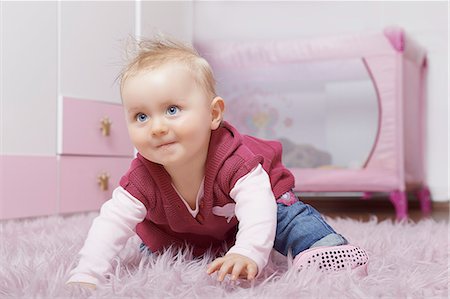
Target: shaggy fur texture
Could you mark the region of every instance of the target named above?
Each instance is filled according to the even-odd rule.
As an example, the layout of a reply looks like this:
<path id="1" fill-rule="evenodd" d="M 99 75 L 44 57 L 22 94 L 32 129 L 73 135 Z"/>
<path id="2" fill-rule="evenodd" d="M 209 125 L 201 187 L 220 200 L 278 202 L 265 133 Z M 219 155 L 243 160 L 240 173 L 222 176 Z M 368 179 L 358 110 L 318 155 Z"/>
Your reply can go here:
<path id="1" fill-rule="evenodd" d="M 292 259 L 274 253 L 269 265 L 254 283 L 244 281 L 220 283 L 205 273 L 207 265 L 212 259 L 193 259 L 188 251 L 146 256 L 138 250 L 140 242 L 137 237 L 131 239 L 114 263 L 114 270 L 108 283 L 93 291 L 65 285 L 68 273 L 76 261 L 76 255 L 82 245 L 95 213 L 63 217 L 57 216 L 24 220 L 1 221 L 0 278 L 0 298 L 240 298 L 419 298 L 448 298 L 449 270 L 448 223 L 425 220 L 415 223 L 410 222 L 396 223 L 389 221 L 378 222 L 375 218 L 368 222 L 359 222 L 348 219 L 328 219 L 329 223 L 339 232 L 345 235 L 350 242 L 366 249 L 370 257 L 369 276 L 361 278 L 351 272 L 324 274 L 308 270 L 299 272 L 292 269 Z"/>

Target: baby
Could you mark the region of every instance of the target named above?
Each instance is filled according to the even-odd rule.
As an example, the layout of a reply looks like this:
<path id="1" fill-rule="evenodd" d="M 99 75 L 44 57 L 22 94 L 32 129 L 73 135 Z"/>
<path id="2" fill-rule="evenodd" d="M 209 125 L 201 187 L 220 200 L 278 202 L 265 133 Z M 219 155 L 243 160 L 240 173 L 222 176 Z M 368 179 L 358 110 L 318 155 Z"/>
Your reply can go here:
<path id="1" fill-rule="evenodd" d="M 227 274 L 234 280 L 241 278 L 253 280 L 266 265 L 272 248 L 285 255 L 291 252 L 294 258 L 294 267 L 299 269 L 311 267 L 326 271 L 353 269 L 366 270 L 368 258 L 364 250 L 347 244 L 347 240 L 331 228 L 314 208 L 299 201 L 293 192 L 294 177 L 281 163 L 282 148 L 279 142 L 263 140 L 241 134 L 230 124 L 223 120 L 225 105 L 224 100 L 216 95 L 213 74 L 208 62 L 189 46 L 170 40 L 153 40 L 139 43 L 139 52 L 121 74 L 121 93 L 130 138 L 138 153 L 127 172 L 120 180 L 120 186 L 113 191 L 112 198 L 103 205 L 99 215 L 94 221 L 81 251 L 79 265 L 70 272 L 71 276 L 68 282 L 93 287 L 104 281 L 106 273 L 111 270 L 111 261 L 125 245 L 127 240 L 136 233 L 142 240 L 142 247 L 153 253 L 161 252 L 168 248 L 192 247 L 195 257 L 210 251 L 217 257 L 206 269 L 207 274 L 217 273 L 217 279 L 222 282 Z M 225 254 L 224 248 L 230 248 Z"/>

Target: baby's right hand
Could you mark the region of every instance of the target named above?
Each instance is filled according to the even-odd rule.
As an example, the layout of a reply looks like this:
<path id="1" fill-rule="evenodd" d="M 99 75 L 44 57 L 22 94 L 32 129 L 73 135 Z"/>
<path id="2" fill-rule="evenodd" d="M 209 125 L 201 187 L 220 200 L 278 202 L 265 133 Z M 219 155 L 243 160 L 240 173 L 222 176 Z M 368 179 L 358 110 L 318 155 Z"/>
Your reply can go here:
<path id="1" fill-rule="evenodd" d="M 66 283 L 66 285 L 73 286 L 79 286 L 83 288 L 88 289 L 94 290 L 96 289 L 96 285 L 91 283 L 83 282 L 70 282 Z"/>

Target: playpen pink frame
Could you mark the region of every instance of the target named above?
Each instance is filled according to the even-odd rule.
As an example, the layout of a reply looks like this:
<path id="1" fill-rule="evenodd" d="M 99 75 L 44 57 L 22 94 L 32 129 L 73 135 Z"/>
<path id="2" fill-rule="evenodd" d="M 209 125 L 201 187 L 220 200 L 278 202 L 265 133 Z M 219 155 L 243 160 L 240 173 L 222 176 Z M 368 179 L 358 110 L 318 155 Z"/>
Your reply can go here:
<path id="1" fill-rule="evenodd" d="M 408 216 L 408 192 L 413 192 L 419 199 L 423 213 L 429 213 L 431 208 L 430 192 L 425 183 L 425 173 L 424 168 L 425 88 L 427 63 L 425 50 L 408 37 L 401 28 L 391 27 L 381 32 L 296 40 L 241 42 L 198 42 L 194 45 L 207 59 L 215 70 L 225 71 L 230 68 L 248 68 L 279 63 L 355 58 L 361 58 L 373 82 L 378 99 L 379 115 L 377 136 L 368 159 L 362 169 L 314 169 L 303 168 L 291 169 L 296 178 L 295 192 L 365 192 L 363 198 L 370 198 L 371 192 L 388 192 L 395 209 L 398 220 Z"/>

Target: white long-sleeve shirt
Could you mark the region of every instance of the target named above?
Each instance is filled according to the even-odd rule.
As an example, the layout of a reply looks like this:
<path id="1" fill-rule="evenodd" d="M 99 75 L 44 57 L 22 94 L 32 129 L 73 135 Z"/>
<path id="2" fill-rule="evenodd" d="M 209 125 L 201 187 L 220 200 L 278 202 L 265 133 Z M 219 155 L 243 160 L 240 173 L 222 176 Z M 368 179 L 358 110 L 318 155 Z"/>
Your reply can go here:
<path id="1" fill-rule="evenodd" d="M 267 263 L 275 239 L 277 212 L 276 202 L 272 191 L 268 174 L 264 170 L 261 165 L 257 165 L 252 171 L 238 180 L 230 192 L 230 196 L 235 202 L 235 206 L 213 207 L 213 213 L 229 219 L 235 215 L 239 222 L 235 245 L 227 253 L 237 253 L 248 257 L 255 261 L 258 267 L 258 274 L 264 268 Z M 128 239 L 134 235 L 136 225 L 144 220 L 147 213 L 145 206 L 122 187 L 118 187 L 113 191 L 112 198 L 102 205 L 99 216 L 95 218 L 82 248 L 79 253 L 80 260 L 77 266 L 70 273 L 70 277 L 67 283 L 74 282 L 83 282 L 97 285 L 105 279 L 105 275 L 112 269 L 111 263 L 113 259 L 125 245 Z M 193 217 L 197 216 L 199 203 L 203 195 L 203 182 L 197 196 L 196 209 L 192 210 L 185 200 L 180 196 Z"/>

